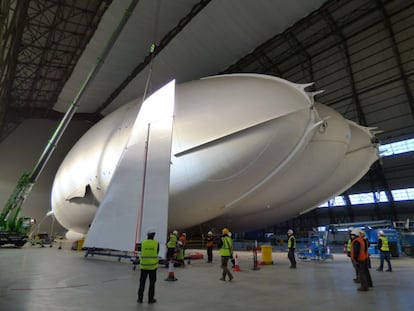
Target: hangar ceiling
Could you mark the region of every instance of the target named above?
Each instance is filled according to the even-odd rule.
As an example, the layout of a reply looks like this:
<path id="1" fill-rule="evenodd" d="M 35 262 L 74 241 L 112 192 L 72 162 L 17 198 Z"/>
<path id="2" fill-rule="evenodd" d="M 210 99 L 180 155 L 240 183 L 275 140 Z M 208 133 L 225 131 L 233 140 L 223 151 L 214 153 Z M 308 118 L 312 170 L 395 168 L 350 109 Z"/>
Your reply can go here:
<path id="1" fill-rule="evenodd" d="M 82 96 L 74 118 L 94 123 L 127 101 L 142 95 L 151 68 L 150 92 L 174 77 L 179 83 L 209 75 L 240 72 L 254 72 L 278 76 L 294 82 L 303 83 L 314 81 L 314 90 L 325 90 L 316 99 L 335 109 L 347 118 L 365 126 L 378 128 L 380 142 L 387 143 L 414 137 L 414 3 L 409 0 L 328 0 L 299 0 L 289 1 L 255 0 L 199 0 L 155 1 L 143 0 L 117 2 L 108 0 L 31 0 L 25 1 L 3 0 L 1 4 L 0 25 L 1 44 L 0 57 L 0 143 L 25 120 L 35 118 L 60 120 L 79 90 L 123 16 L 130 14 L 129 19 L 97 75 Z M 344 194 L 345 199 L 351 193 L 385 191 L 390 200 L 385 206 L 376 205 L 364 214 L 372 214 L 372 218 L 398 218 L 400 213 L 407 214 L 407 206 L 397 206 L 390 193 L 391 189 L 414 187 L 414 163 L 412 153 L 397 158 L 384 158 L 376 163 L 362 180 Z M 343 212 L 328 210 L 330 222 L 349 221 L 358 216 L 347 198 L 348 205 Z M 129 4 L 136 3 L 133 13 L 127 10 Z M 149 50 L 152 43 L 157 44 L 154 53 Z"/>
<path id="2" fill-rule="evenodd" d="M 6 137 L 22 122 L 28 118 L 62 118 L 61 114 L 52 109 L 55 104 L 61 91 L 100 21 L 107 7 L 107 3 L 101 0 L 93 1 L 27 1 L 20 1 L 6 0 L 1 2 L 0 29 L 1 40 L 0 61 L 0 142 Z M 76 118 L 89 117 L 77 114 Z M 90 116 L 93 120 L 95 116 Z"/>

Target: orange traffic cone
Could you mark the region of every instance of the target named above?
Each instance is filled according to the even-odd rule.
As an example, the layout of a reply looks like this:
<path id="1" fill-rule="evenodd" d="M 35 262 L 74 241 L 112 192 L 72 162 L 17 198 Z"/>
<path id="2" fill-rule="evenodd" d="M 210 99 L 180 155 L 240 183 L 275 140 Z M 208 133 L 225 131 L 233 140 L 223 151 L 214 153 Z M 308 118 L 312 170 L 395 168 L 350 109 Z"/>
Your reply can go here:
<path id="1" fill-rule="evenodd" d="M 240 271 L 240 267 L 237 253 L 235 256 L 235 264 L 233 270 L 233 271 L 237 272 Z"/>
<path id="2" fill-rule="evenodd" d="M 174 263 L 172 259 L 169 261 L 168 270 L 168 277 L 164 280 L 167 281 L 175 281 L 179 279 L 175 278 L 174 271 Z"/>

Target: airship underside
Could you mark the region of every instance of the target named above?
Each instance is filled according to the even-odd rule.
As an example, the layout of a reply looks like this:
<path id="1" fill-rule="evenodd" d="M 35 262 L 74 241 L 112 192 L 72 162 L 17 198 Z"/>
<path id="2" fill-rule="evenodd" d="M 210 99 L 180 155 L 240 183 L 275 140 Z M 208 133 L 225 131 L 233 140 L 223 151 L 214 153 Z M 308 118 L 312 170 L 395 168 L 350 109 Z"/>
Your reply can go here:
<path id="1" fill-rule="evenodd" d="M 276 77 L 254 74 L 237 74 L 210 77 L 176 86 L 170 177 L 170 191 L 168 224 L 169 228 L 182 229 L 205 223 L 212 226 L 229 226 L 234 231 L 247 230 L 265 227 L 293 217 L 306 210 L 314 208 L 347 189 L 360 179 L 378 158 L 378 150 L 370 130 L 345 119 L 338 113 L 325 105 L 314 102 L 314 94 L 306 92 L 307 85 L 299 85 Z M 127 141 L 141 101 L 135 100 L 123 106 L 106 117 L 86 133 L 68 153 L 56 175 L 51 196 L 52 208 L 57 220 L 70 231 L 85 234 L 106 191 L 123 149 Z"/>

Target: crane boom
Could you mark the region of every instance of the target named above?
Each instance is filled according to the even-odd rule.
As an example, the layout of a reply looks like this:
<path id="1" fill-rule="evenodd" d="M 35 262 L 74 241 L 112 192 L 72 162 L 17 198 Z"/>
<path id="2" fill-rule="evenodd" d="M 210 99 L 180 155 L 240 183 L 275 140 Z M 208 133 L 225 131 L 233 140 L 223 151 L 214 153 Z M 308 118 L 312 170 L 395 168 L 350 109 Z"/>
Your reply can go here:
<path id="1" fill-rule="evenodd" d="M 95 78 L 105 60 L 118 37 L 135 8 L 139 0 L 132 0 L 125 12 L 120 22 L 112 34 L 103 51 L 92 68 L 66 113 L 57 127 L 33 170 L 30 174 L 24 173 L 20 178 L 17 185 L 2 211 L 0 214 L 0 246 L 4 244 L 13 244 L 20 247 L 26 243 L 28 238 L 27 235 L 33 222 L 30 217 L 19 217 L 21 208 L 26 199 L 53 152 L 56 146 L 74 115 L 79 106 L 79 100 L 89 86 L 91 81 Z"/>

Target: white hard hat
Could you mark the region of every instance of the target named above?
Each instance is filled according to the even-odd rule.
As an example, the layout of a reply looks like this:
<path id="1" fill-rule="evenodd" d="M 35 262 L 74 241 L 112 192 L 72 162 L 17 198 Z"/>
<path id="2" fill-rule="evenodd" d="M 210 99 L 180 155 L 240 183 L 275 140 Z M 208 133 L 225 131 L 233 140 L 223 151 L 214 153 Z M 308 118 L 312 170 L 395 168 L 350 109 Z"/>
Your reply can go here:
<path id="1" fill-rule="evenodd" d="M 178 243 L 177 244 L 181 246 L 183 245 L 182 241 L 178 241 Z"/>
<path id="2" fill-rule="evenodd" d="M 380 231 L 378 231 L 379 236 L 380 235 L 384 235 L 384 233 L 381 229 Z"/>
<path id="3" fill-rule="evenodd" d="M 289 234 L 293 234 L 293 231 L 294 230 L 290 229 L 286 232 Z"/>
<path id="4" fill-rule="evenodd" d="M 210 231 L 209 230 L 208 235 L 212 235 L 212 232 Z"/>
<path id="5" fill-rule="evenodd" d="M 352 235 L 359 236 L 360 230 L 356 228 L 353 228 L 350 233 Z"/>
<path id="6" fill-rule="evenodd" d="M 176 231 L 175 229 L 173 232 L 174 235 L 177 235 L 178 233 L 177 229 Z"/>

